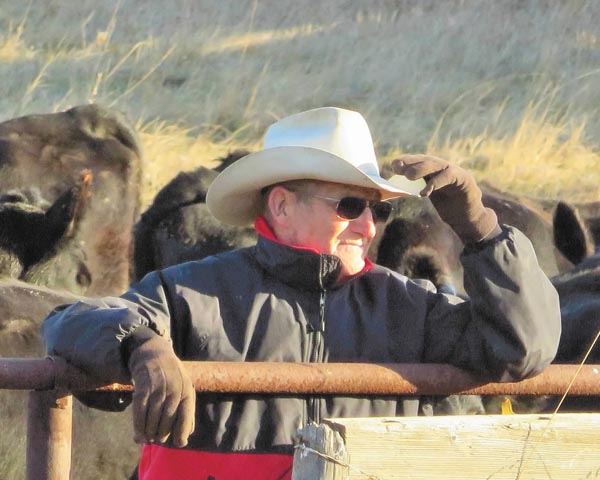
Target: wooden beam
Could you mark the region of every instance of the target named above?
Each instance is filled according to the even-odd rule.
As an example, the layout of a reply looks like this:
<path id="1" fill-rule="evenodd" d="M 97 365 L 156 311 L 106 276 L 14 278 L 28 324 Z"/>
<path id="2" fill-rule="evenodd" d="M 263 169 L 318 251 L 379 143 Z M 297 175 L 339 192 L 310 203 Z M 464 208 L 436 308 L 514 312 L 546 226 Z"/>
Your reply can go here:
<path id="1" fill-rule="evenodd" d="M 299 443 L 305 446 L 296 449 L 292 480 L 385 480 L 404 479 L 509 480 L 578 479 L 597 478 L 600 474 L 600 414 L 558 414 L 554 415 L 511 415 L 340 419 L 326 420 L 321 425 L 311 425 L 300 431 Z M 348 469 L 321 470 L 318 476 L 306 476 L 318 457 L 322 461 L 328 461 L 317 454 L 311 454 L 311 449 L 332 457 Z M 344 449 L 335 444 L 336 432 L 343 439 Z M 343 453 L 336 459 L 336 451 Z"/>

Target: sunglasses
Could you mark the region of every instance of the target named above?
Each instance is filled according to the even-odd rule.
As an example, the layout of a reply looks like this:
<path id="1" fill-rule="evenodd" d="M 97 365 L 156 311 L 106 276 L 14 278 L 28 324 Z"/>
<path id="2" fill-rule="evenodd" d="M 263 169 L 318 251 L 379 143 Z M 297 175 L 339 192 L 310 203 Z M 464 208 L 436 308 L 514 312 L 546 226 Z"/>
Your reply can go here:
<path id="1" fill-rule="evenodd" d="M 357 220 L 367 207 L 371 210 L 374 222 L 386 222 L 393 210 L 392 204 L 387 201 L 370 201 L 365 199 L 354 197 L 344 197 L 340 199 L 305 193 L 303 194 L 336 203 L 336 212 L 338 217 L 345 220 Z"/>

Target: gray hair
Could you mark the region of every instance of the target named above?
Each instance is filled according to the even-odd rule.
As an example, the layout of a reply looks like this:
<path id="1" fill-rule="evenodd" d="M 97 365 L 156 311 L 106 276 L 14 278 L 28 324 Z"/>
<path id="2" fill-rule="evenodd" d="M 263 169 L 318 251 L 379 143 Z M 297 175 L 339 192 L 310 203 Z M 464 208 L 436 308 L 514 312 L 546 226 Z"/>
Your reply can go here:
<path id="1" fill-rule="evenodd" d="M 261 210 L 263 216 L 268 219 L 270 218 L 270 212 L 268 206 L 268 197 L 273 188 L 280 186 L 290 191 L 297 192 L 306 191 L 310 187 L 319 183 L 321 181 L 309 179 L 298 179 L 296 180 L 292 180 L 281 182 L 264 187 L 261 191 L 261 203 L 262 201 Z M 303 201 L 301 195 L 299 201 Z"/>

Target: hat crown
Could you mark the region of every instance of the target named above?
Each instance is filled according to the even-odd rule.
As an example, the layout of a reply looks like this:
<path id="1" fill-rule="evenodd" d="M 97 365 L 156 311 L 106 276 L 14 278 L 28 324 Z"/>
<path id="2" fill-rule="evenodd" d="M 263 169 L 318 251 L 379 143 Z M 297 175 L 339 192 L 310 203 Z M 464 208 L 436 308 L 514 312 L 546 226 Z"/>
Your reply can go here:
<path id="1" fill-rule="evenodd" d="M 351 164 L 366 174 L 379 176 L 379 169 L 375 154 L 371 133 L 363 116 L 357 112 L 334 107 L 323 107 L 292 115 L 277 122 L 269 127 L 265 136 L 263 148 L 268 149 L 282 147 L 298 147 L 311 148 L 328 152 Z"/>

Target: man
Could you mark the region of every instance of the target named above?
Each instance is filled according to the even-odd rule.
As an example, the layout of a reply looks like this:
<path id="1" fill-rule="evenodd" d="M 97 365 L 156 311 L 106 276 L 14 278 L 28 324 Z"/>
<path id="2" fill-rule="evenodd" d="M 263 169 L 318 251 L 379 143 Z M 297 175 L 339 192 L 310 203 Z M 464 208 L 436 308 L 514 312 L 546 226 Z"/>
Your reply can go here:
<path id="1" fill-rule="evenodd" d="M 421 155 L 400 157 L 393 165 L 398 176 L 390 182 L 380 177 L 369 128 L 361 115 L 356 112 L 330 107 L 307 111 L 279 120 L 267 130 L 263 150 L 242 158 L 219 174 L 208 191 L 207 205 L 218 220 L 235 225 L 254 224 L 260 238 L 256 245 L 151 273 L 118 298 L 91 299 L 58 309 L 43 324 L 48 351 L 107 381 L 134 382 L 133 409 L 136 441 L 144 444 L 139 473 L 141 479 L 290 479 L 294 434 L 299 427 L 326 417 L 418 415 L 418 398 L 277 397 L 196 395 L 179 359 L 223 361 L 449 363 L 469 370 L 489 381 L 515 381 L 538 374 L 555 356 L 561 330 L 557 293 L 539 267 L 531 243 L 516 229 L 498 225 L 494 212 L 482 206 L 480 190 L 469 173 L 438 158 Z M 368 261 L 366 255 L 377 225 L 391 213 L 387 198 L 414 194 L 430 197 L 444 221 L 449 223 L 466 244 L 462 259 L 470 301 L 436 292 L 431 284 L 418 283 Z"/>

